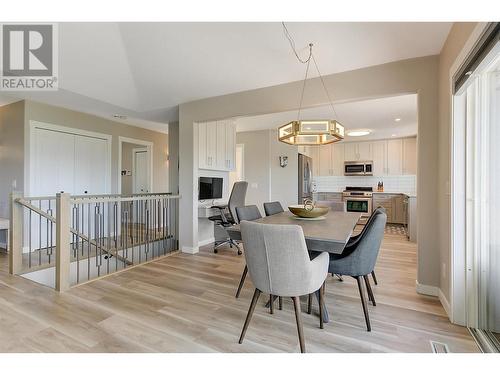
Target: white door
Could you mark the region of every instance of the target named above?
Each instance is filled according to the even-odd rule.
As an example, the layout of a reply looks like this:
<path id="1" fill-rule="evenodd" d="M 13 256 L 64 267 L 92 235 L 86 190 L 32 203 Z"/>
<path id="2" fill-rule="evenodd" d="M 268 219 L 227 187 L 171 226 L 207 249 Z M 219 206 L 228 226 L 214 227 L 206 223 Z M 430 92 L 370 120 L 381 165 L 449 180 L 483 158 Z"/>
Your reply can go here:
<path id="1" fill-rule="evenodd" d="M 134 183 L 134 194 L 142 194 L 150 192 L 149 175 L 149 152 L 146 150 L 134 150 L 134 161 L 133 165 L 134 169 L 133 171 Z"/>
<path id="2" fill-rule="evenodd" d="M 236 167 L 236 127 L 235 122 L 231 120 L 226 122 L 226 146 L 225 148 L 226 152 L 227 166 L 226 168 L 231 171 L 234 171 Z"/>
<path id="3" fill-rule="evenodd" d="M 81 136 L 75 136 L 75 183 L 73 193 L 76 195 L 82 195 L 86 194 L 93 195 L 102 194 L 106 193 L 106 176 L 108 173 L 106 160 L 108 156 L 107 151 L 107 141 L 104 139 Z"/>
<path id="4" fill-rule="evenodd" d="M 217 142 L 217 123 L 214 121 L 207 123 L 206 129 L 207 145 L 207 169 L 216 169 L 216 162 L 217 154 L 216 156 Z"/>
<path id="5" fill-rule="evenodd" d="M 199 168 L 202 169 L 206 169 L 208 165 L 207 146 L 207 124 L 205 123 L 198 123 L 198 133 L 199 141 L 198 143 L 199 147 L 198 151 L 199 159 Z"/>

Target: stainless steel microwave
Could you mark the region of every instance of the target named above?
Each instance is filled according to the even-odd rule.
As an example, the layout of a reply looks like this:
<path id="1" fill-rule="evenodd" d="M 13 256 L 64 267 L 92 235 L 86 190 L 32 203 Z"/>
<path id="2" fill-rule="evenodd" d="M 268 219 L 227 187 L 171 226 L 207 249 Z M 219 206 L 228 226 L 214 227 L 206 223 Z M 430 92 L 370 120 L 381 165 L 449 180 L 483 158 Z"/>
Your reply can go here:
<path id="1" fill-rule="evenodd" d="M 373 176 L 373 161 L 345 161 L 344 164 L 344 176 Z"/>

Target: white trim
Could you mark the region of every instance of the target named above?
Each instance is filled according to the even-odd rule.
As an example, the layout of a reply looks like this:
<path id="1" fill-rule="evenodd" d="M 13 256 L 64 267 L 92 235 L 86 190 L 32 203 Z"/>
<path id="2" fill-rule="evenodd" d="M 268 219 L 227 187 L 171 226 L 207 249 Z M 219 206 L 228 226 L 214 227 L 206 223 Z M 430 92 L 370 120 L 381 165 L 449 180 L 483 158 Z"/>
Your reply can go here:
<path id="1" fill-rule="evenodd" d="M 150 169 L 151 159 L 152 161 L 152 156 L 150 153 L 149 148 L 145 147 L 147 148 L 133 148 L 132 151 L 132 191 L 135 195 L 139 193 L 135 191 L 136 181 L 136 154 L 142 152 L 146 152 L 149 160 L 147 174 L 148 185 L 146 193 L 148 193 L 152 192 L 151 178 L 150 177 L 152 173 Z"/>
<path id="2" fill-rule="evenodd" d="M 191 254 L 195 254 L 199 252 L 199 248 L 198 246 L 194 247 L 183 246 L 181 252 L 184 253 Z"/>
<path id="3" fill-rule="evenodd" d="M 467 57 L 487 26 L 487 23 L 479 23 L 473 31 L 452 65 L 449 71 L 449 91 L 451 128 L 449 141 L 451 146 L 450 169 L 451 174 L 450 179 L 451 184 L 450 221 L 450 247 L 448 250 L 450 253 L 450 270 L 449 274 L 450 282 L 450 287 L 449 316 L 452 323 L 466 325 L 466 278 L 465 255 L 465 246 L 456 247 L 455 244 L 459 244 L 463 242 L 463 225 L 455 222 L 455 215 L 457 212 L 457 194 L 456 185 L 462 176 L 457 174 L 455 167 L 456 161 L 456 157 L 461 151 L 457 149 L 456 141 L 457 135 L 455 128 L 456 109 L 454 105 L 453 84 L 453 78 L 456 73 Z M 461 144 L 462 149 L 466 146 Z"/>
<path id="4" fill-rule="evenodd" d="M 439 294 L 440 290 L 438 287 L 434 286 L 421 284 L 417 281 L 416 282 L 416 289 L 417 293 L 430 296 L 435 296 L 436 298 Z"/>
<path id="5" fill-rule="evenodd" d="M 24 194 L 27 196 L 32 196 L 37 194 L 32 191 L 32 188 L 35 184 L 34 164 L 33 162 L 35 158 L 34 142 L 34 133 L 36 128 L 49 130 L 57 132 L 61 132 L 75 135 L 102 139 L 106 141 L 107 154 L 105 190 L 103 193 L 111 193 L 112 167 L 112 135 L 89 131 L 78 128 L 76 128 L 31 120 L 29 122 L 29 130 L 25 139 L 25 171 L 27 171 L 27 177 L 25 173 L 25 179 L 28 183 L 24 186 Z"/>
<path id="6" fill-rule="evenodd" d="M 441 303 L 451 322 L 451 310 L 450 303 L 449 303 L 441 289 L 439 289 L 439 291 L 438 296 Z"/>
<path id="7" fill-rule="evenodd" d="M 153 143 L 148 141 L 120 136 L 118 138 L 118 169 L 117 173 L 118 177 L 117 192 L 121 194 L 121 181 L 122 159 L 122 143 L 128 143 L 146 146 L 150 155 L 150 165 L 149 167 L 150 171 L 149 176 L 151 192 L 153 192 Z"/>
<path id="8" fill-rule="evenodd" d="M 200 247 L 211 244 L 215 242 L 215 238 L 213 237 L 206 239 L 198 242 L 198 247 Z"/>

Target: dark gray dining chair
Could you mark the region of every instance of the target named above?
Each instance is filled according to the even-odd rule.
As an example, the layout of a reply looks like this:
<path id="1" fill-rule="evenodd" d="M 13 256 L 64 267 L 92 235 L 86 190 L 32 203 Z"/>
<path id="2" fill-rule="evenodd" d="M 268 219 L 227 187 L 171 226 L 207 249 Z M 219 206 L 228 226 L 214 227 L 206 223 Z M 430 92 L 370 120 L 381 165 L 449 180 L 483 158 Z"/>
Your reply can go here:
<path id="1" fill-rule="evenodd" d="M 219 209 L 219 215 L 215 215 L 208 218 L 209 220 L 214 222 L 214 234 L 215 238 L 214 247 L 214 253 L 218 253 L 218 248 L 225 244 L 229 244 L 231 248 L 236 246 L 239 256 L 242 252 L 239 246 L 229 235 L 226 228 L 239 223 L 236 212 L 236 208 L 245 205 L 245 201 L 248 184 L 246 181 L 239 181 L 234 183 L 227 205 L 215 205 L 210 208 Z"/>
<path id="2" fill-rule="evenodd" d="M 284 210 L 280 202 L 279 201 L 276 201 L 272 202 L 267 202 L 263 204 L 266 216 L 269 216 L 283 212 L 284 212 Z"/>
<path id="3" fill-rule="evenodd" d="M 314 259 L 310 260 L 302 228 L 297 225 L 282 225 L 264 224 L 247 221 L 242 221 L 240 225 L 243 243 L 245 248 L 245 256 L 251 280 L 255 286 L 255 290 L 239 340 L 240 345 L 242 343 L 257 303 L 260 293 L 268 293 L 272 296 L 291 297 L 294 305 L 295 314 L 301 352 L 306 352 L 301 318 L 299 297 L 319 291 L 319 310 L 320 328 L 323 328 L 323 314 L 324 304 L 323 300 L 324 284 L 327 274 L 329 257 L 326 252 L 319 255 Z"/>
<path id="4" fill-rule="evenodd" d="M 250 206 L 236 207 L 236 214 L 239 222 L 244 221 L 253 221 L 262 218 L 261 214 L 257 206 L 253 205 L 248 205 Z M 248 270 L 247 265 L 245 265 L 236 294 L 236 298 L 238 298 L 244 284 Z M 273 313 L 273 305 L 271 302 L 271 313 Z M 281 308 L 281 303 L 280 306 Z"/>
<path id="5" fill-rule="evenodd" d="M 365 298 L 365 284 L 369 296 L 374 303 L 373 293 L 367 279 L 369 274 L 373 271 L 378 256 L 384 233 L 387 217 L 386 212 L 378 212 L 373 218 L 365 227 L 358 240 L 350 250 L 349 254 L 340 258 L 331 255 L 329 265 L 329 273 L 351 276 L 357 280 L 358 287 L 364 313 L 367 330 L 371 332 L 371 327 L 366 299 Z"/>

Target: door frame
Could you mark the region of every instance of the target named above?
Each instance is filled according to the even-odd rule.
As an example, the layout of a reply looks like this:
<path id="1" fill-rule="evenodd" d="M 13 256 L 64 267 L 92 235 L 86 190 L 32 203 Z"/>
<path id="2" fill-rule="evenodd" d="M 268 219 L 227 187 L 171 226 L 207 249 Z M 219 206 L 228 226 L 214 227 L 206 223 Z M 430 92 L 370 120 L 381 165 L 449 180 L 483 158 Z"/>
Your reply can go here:
<path id="1" fill-rule="evenodd" d="M 118 169 L 117 173 L 118 177 L 118 193 L 121 194 L 122 192 L 121 174 L 122 166 L 122 149 L 123 143 L 129 143 L 137 145 L 145 146 L 149 155 L 148 172 L 148 180 L 150 189 L 150 192 L 153 192 L 153 142 L 145 141 L 143 140 L 119 136 L 118 149 Z M 133 168 L 134 166 L 135 160 L 133 157 Z M 133 180 L 135 181 L 135 176 L 133 176 Z"/>
<path id="2" fill-rule="evenodd" d="M 43 129 L 60 133 L 64 133 L 93 138 L 102 139 L 106 141 L 106 151 L 107 157 L 105 162 L 106 164 L 105 194 L 111 193 L 111 185 L 112 171 L 111 167 L 112 163 L 112 136 L 108 134 L 89 131 L 81 129 L 33 120 L 29 120 L 29 130 L 25 136 L 25 174 L 24 178 L 26 182 L 24 188 L 24 192 L 25 196 L 34 196 L 33 188 L 35 184 L 34 174 L 35 168 L 34 162 L 35 158 L 35 128 Z"/>
<path id="3" fill-rule="evenodd" d="M 141 194 L 136 192 L 135 193 L 136 179 L 136 173 L 135 175 L 136 167 L 136 160 L 135 158 L 137 153 L 144 152 L 146 152 L 149 161 L 151 160 L 151 156 L 149 151 L 147 147 L 146 148 L 142 147 L 143 148 L 133 148 L 132 151 L 132 190 L 133 194 Z M 147 174 L 148 190 L 147 194 L 148 193 L 150 193 L 152 188 L 150 179 L 151 173 L 150 166 L 148 162 Z"/>

